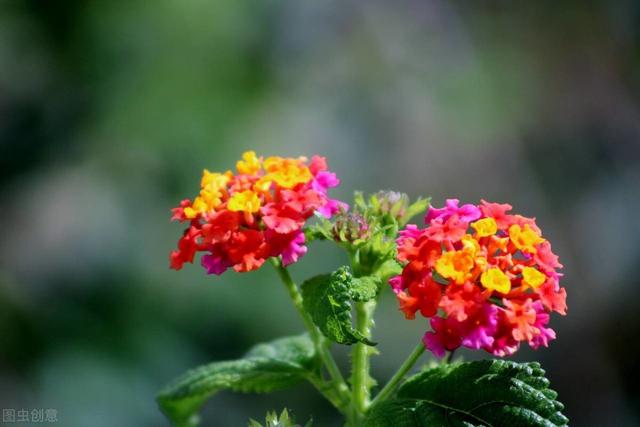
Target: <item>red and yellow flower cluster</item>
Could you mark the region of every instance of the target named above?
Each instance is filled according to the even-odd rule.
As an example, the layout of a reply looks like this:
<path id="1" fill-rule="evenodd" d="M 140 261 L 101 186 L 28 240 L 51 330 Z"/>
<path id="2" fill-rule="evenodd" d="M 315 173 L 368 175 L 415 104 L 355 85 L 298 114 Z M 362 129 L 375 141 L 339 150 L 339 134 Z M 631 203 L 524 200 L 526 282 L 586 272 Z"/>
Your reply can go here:
<path id="1" fill-rule="evenodd" d="M 514 354 L 521 342 L 526 342 L 532 347 L 547 346 L 549 341 L 555 338 L 555 332 L 547 327 L 551 311 L 566 314 L 566 290 L 559 285 L 561 265 L 533 219 L 509 213 L 511 205 L 483 202 L 477 206 L 471 204 L 460 206 L 457 199 L 449 199 L 443 209 L 430 208 L 425 218 L 426 228 L 409 225 L 401 231 L 398 240 L 398 260 L 404 264 L 403 273 L 389 280 L 402 310 L 408 319 L 414 319 L 416 311 L 430 319 L 431 331 L 426 333 L 423 340 L 426 347 L 439 357 L 462 346 L 474 349 L 483 349 L 497 356 Z"/>
<path id="2" fill-rule="evenodd" d="M 305 238 L 302 228 L 307 220 L 315 213 L 328 217 L 347 207 L 344 203 L 330 199 L 327 195 L 328 189 L 338 186 L 339 181 L 335 174 L 329 171 L 324 157 L 314 156 L 309 161 L 305 158 L 258 157 L 254 151 L 247 151 L 236 164 L 237 172 L 213 173 L 205 170 L 202 177 L 200 194 L 193 200 L 184 200 L 173 211 L 172 219 L 189 224 L 178 244 L 178 249 L 170 253 L 170 266 L 179 271 L 185 262 L 192 263 L 197 252 L 205 252 L 200 261 L 209 274 L 221 274 L 229 268 L 242 272 L 258 269 L 269 257 L 280 257 L 284 265 L 293 263 L 306 253 Z"/>

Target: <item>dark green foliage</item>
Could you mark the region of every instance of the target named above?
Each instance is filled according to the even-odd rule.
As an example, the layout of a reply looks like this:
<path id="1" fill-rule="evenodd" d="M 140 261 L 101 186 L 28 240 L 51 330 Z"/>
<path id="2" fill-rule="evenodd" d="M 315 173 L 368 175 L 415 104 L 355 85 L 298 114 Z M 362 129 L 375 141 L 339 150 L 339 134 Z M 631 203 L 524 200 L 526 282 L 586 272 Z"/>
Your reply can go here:
<path id="1" fill-rule="evenodd" d="M 563 405 L 555 400 L 558 394 L 549 388 L 549 381 L 544 377 L 545 372 L 537 362 L 521 364 L 502 360 L 488 360 L 441 366 L 420 373 L 409 379 L 398 391 L 397 396 L 374 407 L 368 415 L 365 423 L 366 427 L 386 426 L 393 425 L 397 427 L 438 426 L 537 427 L 554 427 L 567 425 L 568 421 L 562 414 Z"/>
<path id="2" fill-rule="evenodd" d="M 244 358 L 237 360 L 214 362 L 189 371 L 162 390 L 157 397 L 157 401 L 163 411 L 176 426 L 197 426 L 196 413 L 206 400 L 219 391 L 227 389 L 240 392 L 264 393 L 286 388 L 302 381 L 317 370 L 318 364 L 313 344 L 306 334 L 300 336 L 282 338 L 269 343 L 258 344 L 249 351 Z"/>
<path id="3" fill-rule="evenodd" d="M 326 337 L 337 343 L 350 345 L 360 341 L 369 345 L 376 345 L 352 327 L 351 302 L 352 298 L 362 302 L 368 297 L 377 295 L 377 291 L 373 292 L 372 286 L 378 283 L 372 278 L 359 278 L 354 288 L 354 280 L 347 267 L 342 267 L 332 273 L 316 276 L 302 283 L 302 292 L 305 310 L 310 314 L 314 322 Z"/>
<path id="4" fill-rule="evenodd" d="M 353 278 L 351 282 L 350 292 L 351 300 L 359 302 L 365 302 L 373 299 L 377 297 L 381 289 L 382 281 L 377 276 L 363 276 L 365 277 Z"/>

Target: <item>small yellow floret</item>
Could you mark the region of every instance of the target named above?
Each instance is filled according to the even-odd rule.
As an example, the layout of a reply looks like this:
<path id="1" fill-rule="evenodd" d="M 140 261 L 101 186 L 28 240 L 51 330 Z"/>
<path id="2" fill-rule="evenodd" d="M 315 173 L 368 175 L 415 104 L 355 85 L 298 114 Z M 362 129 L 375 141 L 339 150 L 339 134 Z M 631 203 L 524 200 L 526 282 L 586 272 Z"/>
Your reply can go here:
<path id="1" fill-rule="evenodd" d="M 236 167 L 239 173 L 242 174 L 252 175 L 256 173 L 260 170 L 261 166 L 261 161 L 254 151 L 247 151 L 242 154 L 242 160 L 240 160 L 236 163 Z"/>
<path id="2" fill-rule="evenodd" d="M 494 218 L 484 218 L 477 221 L 470 226 L 475 229 L 477 237 L 485 237 L 493 235 L 497 232 L 497 224 Z"/>
<path id="3" fill-rule="evenodd" d="M 244 212 L 253 213 L 257 212 L 260 208 L 260 199 L 257 194 L 250 190 L 240 192 L 236 193 L 230 198 L 227 206 L 228 210 L 233 211 L 240 211 Z"/>
<path id="4" fill-rule="evenodd" d="M 445 278 L 452 279 L 458 284 L 463 284 L 471 275 L 471 271 L 474 266 L 474 262 L 472 254 L 467 251 L 461 250 L 463 251 L 452 251 L 444 253 L 436 262 L 435 269 L 439 274 Z"/>
<path id="5" fill-rule="evenodd" d="M 467 251 L 468 252 L 473 256 L 475 256 L 481 249 L 479 244 L 477 240 L 472 236 L 468 234 L 466 234 L 461 238 L 461 242 L 463 246 L 463 250 Z"/>
<path id="6" fill-rule="evenodd" d="M 202 197 L 198 196 L 192 203 L 191 207 L 185 207 L 184 212 L 185 216 L 189 219 L 193 219 L 199 214 L 204 213 L 208 210 L 208 206 L 206 202 Z"/>
<path id="7" fill-rule="evenodd" d="M 299 159 L 275 157 L 270 157 L 264 160 L 264 167 L 268 174 L 264 177 L 271 180 L 281 187 L 286 188 L 292 188 L 301 183 L 308 183 L 313 177 L 308 167 L 303 165 L 304 158 Z"/>
<path id="8" fill-rule="evenodd" d="M 288 165 L 298 166 L 305 161 L 305 158 L 285 158 L 277 156 L 272 156 L 265 159 L 263 163 L 264 169 L 269 173 L 278 171 L 284 168 Z"/>
<path id="9" fill-rule="evenodd" d="M 258 179 L 253 186 L 253 190 L 259 193 L 266 193 L 270 191 L 271 185 L 273 181 L 270 179 L 266 177 L 261 177 L 263 178 Z"/>
<path id="10" fill-rule="evenodd" d="M 219 173 L 213 173 L 206 169 L 205 169 L 202 176 L 201 183 L 201 187 L 203 190 L 216 191 L 226 187 L 231 177 L 230 171 L 223 174 Z"/>
<path id="11" fill-rule="evenodd" d="M 487 270 L 481 276 L 481 283 L 485 288 L 494 290 L 499 292 L 505 294 L 509 292 L 511 288 L 511 283 L 509 279 L 506 274 L 499 269 L 494 267 Z"/>
<path id="12" fill-rule="evenodd" d="M 484 257 L 480 256 L 474 258 L 475 268 L 476 274 L 479 274 L 479 272 L 485 270 L 488 264 L 488 260 Z"/>
<path id="13" fill-rule="evenodd" d="M 522 272 L 523 278 L 522 282 L 524 286 L 529 287 L 536 289 L 543 284 L 546 280 L 546 275 L 536 269 L 532 267 L 524 267 Z"/>
<path id="14" fill-rule="evenodd" d="M 527 224 L 525 224 L 523 229 L 519 224 L 514 224 L 509 229 L 509 236 L 512 243 L 521 251 L 533 254 L 537 252 L 535 245 L 539 244 L 545 241 L 540 235 Z"/>
<path id="15" fill-rule="evenodd" d="M 201 179 L 201 190 L 199 195 L 194 200 L 191 206 L 184 209 L 185 216 L 189 219 L 194 219 L 200 214 L 212 211 L 221 204 L 224 193 L 231 176 L 229 172 L 224 174 L 218 173 L 213 173 L 205 169 Z"/>

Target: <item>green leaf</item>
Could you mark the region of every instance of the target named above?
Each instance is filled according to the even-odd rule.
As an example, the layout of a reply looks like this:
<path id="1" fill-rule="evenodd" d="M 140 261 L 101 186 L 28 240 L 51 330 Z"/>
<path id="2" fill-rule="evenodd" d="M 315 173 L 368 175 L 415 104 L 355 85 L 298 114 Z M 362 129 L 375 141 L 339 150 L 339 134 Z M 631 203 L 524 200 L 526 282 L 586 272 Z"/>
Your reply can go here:
<path id="1" fill-rule="evenodd" d="M 198 425 L 196 413 L 208 398 L 222 390 L 229 389 L 233 391 L 263 393 L 286 388 L 302 381 L 317 370 L 318 364 L 313 344 L 307 335 L 283 338 L 268 343 L 260 344 L 252 348 L 243 359 L 214 362 L 189 371 L 169 385 L 158 394 L 157 401 L 161 409 L 176 426 L 190 427 Z"/>
<path id="2" fill-rule="evenodd" d="M 434 425 L 505 427 L 519 426 L 526 427 L 548 427 L 567 426 L 568 420 L 561 412 L 564 406 L 556 400 L 557 393 L 549 388 L 549 381 L 544 377 L 545 373 L 538 363 L 518 363 L 501 360 L 486 360 L 441 366 L 425 371 L 414 376 L 401 386 L 395 398 L 381 403 L 372 408 L 365 421 L 365 426 L 370 427 L 393 425 L 397 427 L 413 427 Z"/>
<path id="3" fill-rule="evenodd" d="M 365 212 L 368 206 L 364 196 L 364 193 L 360 191 L 355 191 L 354 194 L 354 210 L 358 211 L 359 212 Z"/>
<path id="4" fill-rule="evenodd" d="M 353 278 L 349 290 L 350 297 L 354 301 L 365 302 L 376 298 L 380 291 L 382 282 L 379 277 L 371 276 L 365 276 L 363 277 Z"/>
<path id="5" fill-rule="evenodd" d="M 380 267 L 378 267 L 375 273 L 380 279 L 382 283 L 386 284 L 391 277 L 401 274 L 403 269 L 402 267 L 395 258 L 386 260 Z"/>
<path id="6" fill-rule="evenodd" d="M 352 326 L 351 303 L 352 294 L 351 290 L 353 279 L 347 267 L 342 267 L 332 273 L 316 276 L 306 281 L 302 285 L 303 304 L 305 309 L 311 316 L 314 322 L 326 337 L 337 343 L 349 345 L 360 342 L 370 345 L 377 345 L 369 340 Z"/>
<path id="7" fill-rule="evenodd" d="M 399 221 L 399 225 L 402 226 L 406 225 L 413 217 L 420 213 L 424 213 L 430 204 L 431 199 L 430 197 L 424 199 L 420 198 L 408 207 L 406 211 L 402 217 Z"/>
<path id="8" fill-rule="evenodd" d="M 317 222 L 303 229 L 305 236 L 305 240 L 307 244 L 313 241 L 318 240 L 333 240 L 333 223 L 325 218 L 318 218 Z"/>

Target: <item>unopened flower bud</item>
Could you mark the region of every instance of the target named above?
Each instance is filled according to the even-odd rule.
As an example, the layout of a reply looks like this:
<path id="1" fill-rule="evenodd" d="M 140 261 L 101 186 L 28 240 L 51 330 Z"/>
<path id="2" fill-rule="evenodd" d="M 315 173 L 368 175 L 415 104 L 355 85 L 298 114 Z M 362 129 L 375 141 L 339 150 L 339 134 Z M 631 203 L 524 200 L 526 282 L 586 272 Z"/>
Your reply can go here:
<path id="1" fill-rule="evenodd" d="M 409 203 L 409 197 L 403 193 L 392 191 L 379 191 L 374 197 L 377 202 L 377 209 L 380 214 L 386 214 L 398 219 L 402 218 L 406 214 Z"/>
<path id="2" fill-rule="evenodd" d="M 370 228 L 365 218 L 361 214 L 344 212 L 337 215 L 335 218 L 333 230 L 334 240 L 341 242 L 353 242 L 366 239 L 370 236 Z"/>

